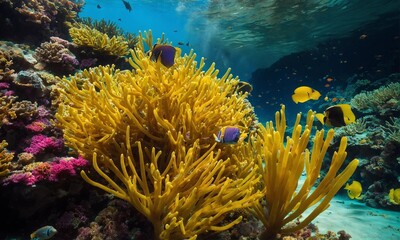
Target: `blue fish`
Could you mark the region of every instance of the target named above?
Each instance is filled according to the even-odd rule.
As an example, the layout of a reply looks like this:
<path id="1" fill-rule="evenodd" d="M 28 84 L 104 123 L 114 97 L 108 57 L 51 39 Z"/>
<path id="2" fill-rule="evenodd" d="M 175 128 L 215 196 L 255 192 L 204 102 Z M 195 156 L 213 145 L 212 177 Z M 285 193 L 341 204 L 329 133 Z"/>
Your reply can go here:
<path id="1" fill-rule="evenodd" d="M 240 137 L 240 132 L 239 128 L 232 126 L 228 126 L 224 127 L 220 130 L 215 138 L 216 141 L 221 143 L 234 144 L 238 142 Z"/>
<path id="2" fill-rule="evenodd" d="M 153 47 L 152 51 L 151 49 L 151 59 L 154 61 L 161 61 L 161 62 L 164 66 L 168 68 L 172 66 L 173 66 L 176 52 L 178 50 L 174 47 L 169 45 L 158 44 L 155 44 Z"/>
<path id="3" fill-rule="evenodd" d="M 31 238 L 31 240 L 46 240 L 52 238 L 57 232 L 57 230 L 52 226 L 45 226 L 43 227 L 42 227 L 33 232 L 30 236 Z"/>

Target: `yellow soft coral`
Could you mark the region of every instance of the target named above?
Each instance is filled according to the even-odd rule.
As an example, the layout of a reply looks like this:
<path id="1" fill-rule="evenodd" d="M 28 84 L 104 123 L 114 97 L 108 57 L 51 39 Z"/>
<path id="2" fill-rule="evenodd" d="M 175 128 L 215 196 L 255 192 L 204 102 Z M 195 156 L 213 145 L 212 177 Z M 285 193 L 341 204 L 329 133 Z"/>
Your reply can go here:
<path id="1" fill-rule="evenodd" d="M 89 27 L 87 25 L 76 23 L 70 28 L 69 32 L 74 43 L 80 46 L 88 47 L 92 48 L 97 51 L 102 52 L 108 55 L 119 56 L 123 56 L 128 54 L 128 44 L 124 37 L 120 36 L 115 36 L 109 37 L 108 35 L 97 30 Z"/>
<path id="2" fill-rule="evenodd" d="M 4 139 L 0 144 L 0 177 L 7 175 L 10 171 L 9 169 L 10 167 L 10 163 L 12 160 L 14 156 L 14 154 L 10 152 L 6 149 L 6 147 L 8 144 Z"/>
<path id="3" fill-rule="evenodd" d="M 251 203 L 261 197 L 260 192 L 255 192 L 254 186 L 259 181 L 254 164 L 250 164 L 244 167 L 239 165 L 242 173 L 246 172 L 246 177 L 234 179 L 227 177 L 227 166 L 231 165 L 230 159 L 221 160 L 221 150 L 215 151 L 216 143 L 205 152 L 201 155 L 198 140 L 188 150 L 180 143 L 180 150 L 172 153 L 167 168 L 163 171 L 159 170 L 161 152 L 152 148 L 150 152 L 150 159 L 146 159 L 142 146 L 139 141 L 134 144 L 130 143 L 128 136 L 125 144 L 120 145 L 122 152 L 118 162 L 102 154 L 100 161 L 118 178 L 114 181 L 110 173 L 106 174 L 98 165 L 99 161 L 96 152 L 93 157 L 93 164 L 96 172 L 108 182 L 109 186 L 104 185 L 89 178 L 86 173 L 82 171 L 82 176 L 87 182 L 131 203 L 135 208 L 150 220 L 154 226 L 154 239 L 179 239 L 188 238 L 195 239 L 198 234 L 209 230 L 220 231 L 226 230 L 241 221 L 241 216 L 226 225 L 220 225 L 226 214 L 234 210 L 249 207 Z M 130 130 L 128 126 L 127 133 L 129 137 Z"/>
<path id="4" fill-rule="evenodd" d="M 61 94 L 62 103 L 56 116 L 61 124 L 67 144 L 76 150 L 87 159 L 92 159 L 94 168 L 99 175 L 106 180 L 106 184 L 94 180 L 83 171 L 82 176 L 91 184 L 128 201 L 153 223 L 155 239 L 172 239 L 195 238 L 199 234 L 208 230 L 221 231 L 227 229 L 240 221 L 242 217 L 222 225 L 222 221 L 227 213 L 237 209 L 249 207 L 251 203 L 261 197 L 261 193 L 255 189 L 260 177 L 253 161 L 254 154 L 249 143 L 242 141 L 235 145 L 229 146 L 215 143 L 214 136 L 222 126 L 235 126 L 241 129 L 243 139 L 248 134 L 255 118 L 253 111 L 246 99 L 248 93 L 239 93 L 235 91 L 238 80 L 227 72 L 219 79 L 213 64 L 207 71 L 203 71 L 204 59 L 198 65 L 192 52 L 188 55 L 176 57 L 174 66 L 168 69 L 156 62 L 152 61 L 144 49 L 143 41 L 152 46 L 151 35 L 146 35 L 132 54 L 131 64 L 135 69 L 131 71 L 121 71 L 109 66 L 90 69 L 62 81 L 63 87 Z"/>
<path id="5" fill-rule="evenodd" d="M 108 154 L 118 153 L 111 158 L 119 158 L 118 149 L 114 148 L 113 142 L 122 143 L 126 138 L 126 126 L 130 126 L 132 141 L 141 140 L 142 146 L 150 148 L 155 147 L 167 154 L 176 148 L 179 133 L 183 135 L 186 146 L 190 146 L 199 138 L 201 148 L 207 148 L 215 142 L 213 137 L 223 126 L 236 126 L 240 128 L 244 138 L 247 134 L 254 121 L 254 114 L 246 100 L 247 94 L 236 94 L 234 90 L 239 81 L 227 72 L 221 78 L 217 78 L 218 70 L 214 69 L 214 64 L 206 71 L 202 71 L 204 64 L 203 59 L 198 67 L 193 53 L 176 58 L 174 67 L 168 69 L 150 59 L 142 47 L 136 49 L 132 63 L 135 67 L 135 71 L 125 71 L 115 70 L 113 66 L 93 68 L 63 80 L 64 88 L 62 95 L 68 99 L 59 107 L 58 118 L 65 128 L 64 135 L 70 145 L 86 158 L 91 159 L 94 148 L 101 154 Z M 164 159 L 170 159 L 165 154 Z"/>
<path id="6" fill-rule="evenodd" d="M 277 233 L 290 233 L 298 230 L 308 225 L 318 215 L 329 207 L 329 202 L 354 172 L 358 164 L 358 160 L 353 160 L 341 173 L 337 174 L 345 159 L 347 154 L 345 150 L 347 145 L 347 139 L 342 137 L 338 151 L 333 154 L 331 165 L 325 176 L 314 189 L 312 189 L 319 176 L 324 157 L 334 134 L 334 130 L 330 129 L 324 141 L 324 131 L 317 131 L 314 137 L 312 151 L 307 150 L 314 117 L 312 111 L 309 111 L 304 129 L 300 124 L 300 115 L 299 113 L 291 136 L 285 139 L 286 121 L 283 106 L 281 111 L 276 113 L 275 128 L 272 122 L 267 123 L 266 127 L 260 126 L 259 134 L 254 141 L 255 147 L 259 151 L 258 164 L 262 172 L 265 195 L 265 203 L 257 202 L 251 210 L 255 216 L 261 220 L 266 228 L 265 232 L 261 235 L 261 239 L 274 239 Z M 288 226 L 287 224 L 301 216 L 305 210 L 317 205 L 299 224 Z M 303 185 L 299 186 L 299 179 L 304 170 L 306 175 Z"/>

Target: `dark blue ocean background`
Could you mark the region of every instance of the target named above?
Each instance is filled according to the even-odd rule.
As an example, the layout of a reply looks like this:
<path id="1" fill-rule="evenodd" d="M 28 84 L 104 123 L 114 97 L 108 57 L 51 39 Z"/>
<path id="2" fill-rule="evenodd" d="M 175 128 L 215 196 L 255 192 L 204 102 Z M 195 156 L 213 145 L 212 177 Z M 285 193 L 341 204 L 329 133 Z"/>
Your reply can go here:
<path id="1" fill-rule="evenodd" d="M 301 111 L 306 112 L 310 107 L 319 108 L 308 103 L 300 105 L 294 104 L 291 99 L 292 92 L 297 86 L 305 85 L 315 88 L 322 93 L 321 101 L 329 90 L 346 88 L 348 79 L 356 75 L 365 77 L 372 81 L 399 71 L 400 27 L 399 29 L 400 1 L 380 0 L 364 1 L 360 0 L 346 1 L 208 1 L 128 1 L 132 7 L 132 12 L 128 11 L 121 1 L 105 0 L 100 1 L 88 0 L 80 16 L 100 20 L 110 20 L 128 32 L 135 33 L 152 29 L 154 37 L 160 37 L 162 33 L 177 47 L 179 42 L 190 45 L 179 46 L 184 53 L 194 49 L 198 57 L 205 57 L 208 65 L 214 62 L 222 74 L 230 67 L 232 73 L 243 81 L 249 81 L 255 88 L 250 99 L 261 122 L 273 119 L 275 111 L 280 109 L 280 104 L 286 104 L 288 116 L 292 116 Z M 334 81 L 327 88 L 325 80 L 327 76 L 333 77 Z"/>

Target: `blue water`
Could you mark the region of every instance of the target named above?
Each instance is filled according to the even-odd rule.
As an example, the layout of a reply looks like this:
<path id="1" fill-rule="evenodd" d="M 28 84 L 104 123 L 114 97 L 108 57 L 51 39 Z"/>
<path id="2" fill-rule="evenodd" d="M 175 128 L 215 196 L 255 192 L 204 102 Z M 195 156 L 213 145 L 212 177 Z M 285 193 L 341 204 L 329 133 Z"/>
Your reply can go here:
<path id="1" fill-rule="evenodd" d="M 291 99 L 292 90 L 301 85 L 307 84 L 322 92 L 329 91 L 334 87 L 344 87 L 347 80 L 357 69 L 346 69 L 342 67 L 359 57 L 374 60 L 372 54 L 365 56 L 365 49 L 360 49 L 359 42 L 345 46 L 340 46 L 342 40 L 351 37 L 358 41 L 361 35 L 367 33 L 376 38 L 382 37 L 378 46 L 385 47 L 386 36 L 374 36 L 373 29 L 368 30 L 368 24 L 378 21 L 388 15 L 400 16 L 400 1 L 386 0 L 376 0 L 328 1 L 324 0 L 304 1 L 219 1 L 129 1 L 133 9 L 130 13 L 120 1 L 100 1 L 88 0 L 79 17 L 89 17 L 99 20 L 103 19 L 112 21 L 128 32 L 135 33 L 152 29 L 154 37 L 160 37 L 162 33 L 175 45 L 181 42 L 189 45 L 180 46 L 183 52 L 188 52 L 192 47 L 199 57 L 206 58 L 207 66 L 214 62 L 221 73 L 232 67 L 232 73 L 239 76 L 241 80 L 251 82 L 255 87 L 251 100 L 259 119 L 264 122 L 273 118 L 275 111 L 280 110 L 280 104 L 286 104 L 290 122 L 294 122 L 294 117 L 299 111 L 306 112 L 312 105 L 294 105 Z M 324 50 L 324 55 L 332 55 L 324 66 L 318 66 L 321 59 L 310 62 L 306 59 L 298 58 L 299 62 L 305 61 L 303 69 L 288 68 L 281 70 L 281 74 L 267 73 L 257 80 L 254 74 L 257 69 L 268 68 L 286 56 L 306 51 L 320 53 Z M 335 86 L 325 89 L 323 79 L 328 74 L 336 76 Z M 384 22 L 377 28 L 386 28 Z M 321 43 L 330 46 L 321 49 Z M 400 31 L 391 32 L 395 35 Z M 101 8 L 97 8 L 98 3 Z"/>
<path id="2" fill-rule="evenodd" d="M 306 1 L 255 1 L 251 0 L 241 1 L 230 0 L 226 1 L 177 1 L 165 0 L 147 1 L 129 0 L 133 10 L 129 13 L 121 1 L 107 0 L 99 1 L 87 0 L 84 9 L 78 16 L 114 21 L 125 30 L 132 33 L 152 29 L 154 36 L 160 36 L 163 32 L 175 45 L 179 42 L 189 43 L 195 51 L 199 55 L 217 63 L 217 67 L 222 70 L 231 67 L 234 74 L 239 76 L 242 80 L 248 80 L 255 69 L 262 67 L 267 67 L 283 56 L 295 52 L 315 48 L 317 44 L 327 40 L 346 36 L 359 27 L 376 19 L 383 14 L 400 10 L 400 1 L 392 0 L 357 0 L 347 1 L 343 0 L 335 1 L 320 0 Z M 183 47 L 183 51 L 188 51 L 189 47 Z M 98 3 L 102 8 L 97 8 Z"/>

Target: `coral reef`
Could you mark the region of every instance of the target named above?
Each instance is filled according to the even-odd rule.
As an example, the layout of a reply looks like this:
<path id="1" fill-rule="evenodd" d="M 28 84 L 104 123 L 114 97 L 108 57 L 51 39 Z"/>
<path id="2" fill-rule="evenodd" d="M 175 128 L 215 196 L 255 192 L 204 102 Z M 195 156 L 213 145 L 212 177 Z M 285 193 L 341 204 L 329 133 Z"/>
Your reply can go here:
<path id="1" fill-rule="evenodd" d="M 385 86 L 383 86 L 375 90 L 363 93 L 360 93 L 353 97 L 351 101 L 351 105 L 357 109 L 366 113 L 378 112 L 382 115 L 388 115 L 384 111 L 400 111 L 399 103 L 400 99 L 400 82 L 392 82 Z"/>
<path id="2" fill-rule="evenodd" d="M 386 125 L 381 125 L 381 129 L 383 133 L 383 136 L 390 141 L 400 143 L 400 118 L 398 117 L 390 117 L 390 120 L 386 121 L 385 124 Z"/>
<path id="3" fill-rule="evenodd" d="M 14 154 L 10 152 L 6 149 L 7 143 L 7 142 L 3 140 L 0 144 L 0 177 L 1 177 L 9 173 L 10 171 L 9 169 L 10 163 L 13 159 L 14 158 Z"/>
<path id="4" fill-rule="evenodd" d="M 98 20 L 94 20 L 89 17 L 90 18 L 84 18 L 80 19 L 80 22 L 88 26 L 88 27 L 93 28 L 109 36 L 123 36 L 126 40 L 130 49 L 134 49 L 138 41 L 138 38 L 133 34 L 124 32 L 124 30 L 118 26 L 115 22 L 111 22 L 110 20 L 106 21 L 104 19 Z"/>
<path id="5" fill-rule="evenodd" d="M 35 51 L 35 56 L 37 60 L 46 64 L 51 64 L 54 66 L 49 66 L 46 68 L 54 69 L 55 67 L 60 68 L 65 68 L 71 72 L 76 69 L 75 67 L 79 66 L 79 62 L 76 57 L 68 48 L 70 44 L 69 42 L 59 38 L 51 37 L 51 41 L 42 43 Z"/>
<path id="6" fill-rule="evenodd" d="M 83 2 L 79 3 L 77 1 L 61 0 L 50 1 L 48 0 L 38 0 L 34 1 L 26 0 L 22 0 L 10 1 L 6 0 L 1 2 L 0 6 L 0 10 L 2 13 L 0 35 L 2 39 L 14 40 L 27 42 L 32 41 L 35 43 L 39 43 L 51 36 L 51 35 L 66 36 L 67 32 L 67 27 L 65 23 L 73 20 L 81 9 L 83 5 Z"/>
<path id="7" fill-rule="evenodd" d="M 317 131 L 314 137 L 313 147 L 311 151 L 307 148 L 314 119 L 313 112 L 309 110 L 304 129 L 300 124 L 300 114 L 298 114 L 292 136 L 287 138 L 285 143 L 286 120 L 283 106 L 281 111 L 276 113 L 275 128 L 273 122 L 267 123 L 266 127 L 260 126 L 259 134 L 254 142 L 258 153 L 257 159 L 259 167 L 262 171 L 265 200 L 257 202 L 251 210 L 263 223 L 266 229 L 259 239 L 274 239 L 277 233 L 288 233 L 297 231 L 308 225 L 312 220 L 329 207 L 329 202 L 356 170 L 359 160 L 352 160 L 339 174 L 338 171 L 342 166 L 347 155 L 346 151 L 347 139 L 343 136 L 338 150 L 334 154 L 328 172 L 315 188 L 311 191 L 320 173 L 325 154 L 333 138 L 334 130 L 330 129 L 324 141 L 324 130 Z M 301 216 L 303 212 L 314 205 L 317 205 L 310 214 L 297 224 L 293 226 L 286 225 Z M 306 177 L 303 185 L 297 190 L 299 179 L 305 167 Z"/>
<path id="8" fill-rule="evenodd" d="M 64 130 L 64 136 L 68 144 L 86 158 L 91 159 L 96 172 L 111 184 L 109 187 L 91 179 L 83 171 L 82 176 L 90 183 L 131 203 L 134 207 L 151 221 L 154 227 L 154 238 L 164 239 L 194 237 L 207 230 L 222 231 L 241 221 L 241 216 L 223 226 L 219 226 L 226 213 L 236 209 L 246 207 L 261 195 L 254 187 L 257 181 L 256 166 L 249 161 L 252 154 L 247 143 L 242 142 L 235 146 L 217 146 L 213 136 L 221 127 L 229 125 L 240 127 L 244 139 L 254 118 L 251 108 L 245 100 L 247 93 L 236 93 L 234 89 L 238 81 L 227 72 L 221 79 L 217 78 L 217 72 L 212 65 L 207 71 L 202 71 L 204 64 L 203 59 L 197 69 L 193 53 L 176 59 L 176 68 L 168 70 L 151 60 L 144 50 L 144 46 L 139 44 L 131 61 L 136 71 L 120 71 L 110 67 L 100 67 L 72 76 L 69 80 L 63 79 L 64 88 L 63 101 L 56 116 Z M 107 176 L 101 168 L 107 168 L 118 180 Z M 96 106 L 97 113 L 90 111 L 89 105 Z M 146 38 L 148 46 L 152 46 L 148 38 Z M 131 178 L 138 179 L 132 183 Z"/>
<path id="9" fill-rule="evenodd" d="M 302 228 L 329 206 L 330 200 L 355 171 L 358 161 L 354 160 L 337 176 L 338 171 L 346 157 L 346 138 L 343 138 L 339 148 L 332 158 L 331 169 L 313 192 L 308 194 L 318 177 L 324 156 L 335 131 L 329 131 L 325 141 L 323 131 L 317 132 L 312 153 L 307 149 L 313 118 L 311 110 L 303 133 L 299 114 L 291 138 L 283 142 L 286 127 L 284 109 L 277 113 L 275 130 L 271 122 L 264 127 L 255 123 L 256 119 L 251 106 L 246 99 L 248 93 L 235 91 L 239 80 L 226 73 L 221 78 L 217 78 L 218 71 L 214 69 L 214 64 L 203 72 L 204 58 L 198 66 L 194 54 L 176 57 L 174 67 L 167 68 L 152 60 L 144 50 L 146 44 L 148 48 L 153 46 L 151 32 L 144 37 L 140 36 L 140 40 L 129 61 L 135 70 L 122 71 L 110 66 L 93 68 L 62 80 L 63 87 L 60 106 L 56 116 L 64 133 L 66 143 L 87 159 L 91 159 L 95 171 L 101 179 L 82 170 L 81 175 L 90 184 L 128 202 L 153 224 L 153 239 L 194 239 L 209 231 L 225 231 L 242 221 L 242 213 L 232 219 L 226 218 L 230 213 L 252 207 L 254 215 L 263 222 L 267 230 L 260 238 L 265 239 L 278 233 L 289 233 Z M 214 137 L 223 126 L 237 126 L 242 133 L 238 143 L 230 145 L 215 142 Z M 314 211 L 297 226 L 283 229 L 284 225 L 294 220 L 310 207 L 320 202 Z M 299 192 L 293 194 L 305 165 L 308 179 Z M 98 224 L 93 223 L 86 233 L 99 231 Z M 264 194 L 267 207 L 259 200 Z M 243 141 L 250 134 L 252 141 Z M 282 206 L 286 207 L 284 211 L 277 213 Z"/>
<path id="10" fill-rule="evenodd" d="M 400 173 L 400 166 L 397 159 L 400 153 L 398 149 L 399 143 L 399 122 L 398 117 L 400 110 L 400 105 L 399 84 L 400 74 L 396 73 L 383 78 L 372 81 L 356 75 L 348 79 L 348 84 L 343 90 L 339 89 L 328 93 L 327 95 L 338 96 L 349 101 L 356 113 L 357 119 L 355 123 L 339 128 L 335 129 L 335 136 L 333 140 L 333 146 L 339 146 L 340 137 L 346 136 L 348 140 L 348 145 L 347 150 L 349 158 L 360 158 L 360 166 L 355 175 L 355 180 L 360 181 L 364 190 L 362 199 L 368 206 L 395 209 L 399 208 L 389 202 L 387 195 L 391 188 L 396 188 L 400 186 L 397 177 Z M 329 149 L 327 154 L 333 154 Z M 323 167 L 326 169 L 330 166 L 326 165 Z"/>
<path id="11" fill-rule="evenodd" d="M 72 176 L 76 176 L 77 172 L 87 167 L 89 162 L 82 158 L 73 158 L 70 157 L 66 158 L 56 159 L 49 162 L 37 162 L 29 164 L 24 166 L 23 171 L 15 172 L 9 175 L 9 176 L 2 180 L 2 185 L 5 186 L 12 184 L 21 184 L 29 186 L 33 185 L 40 181 L 57 182 L 64 179 L 67 179 Z"/>
<path id="12" fill-rule="evenodd" d="M 56 83 L 52 74 L 42 71 L 37 70 L 35 66 L 37 61 L 33 58 L 33 51 L 29 46 L 21 44 L 15 44 L 8 42 L 0 42 L 0 53 L 2 57 L 0 68 L 1 70 L 0 77 L 0 114 L 1 118 L 0 129 L 0 139 L 4 140 L 3 143 L 7 142 L 9 151 L 4 150 L 2 153 L 7 156 L 2 163 L 1 172 L 9 174 L 2 174 L 0 181 L 3 185 L 13 185 L 17 183 L 21 183 L 27 185 L 34 185 L 38 181 L 45 178 L 37 176 L 39 169 L 33 170 L 36 166 L 46 169 L 45 166 L 50 165 L 53 169 L 57 169 L 56 165 L 51 164 L 52 161 L 58 161 L 58 157 L 62 157 L 66 155 L 66 150 L 62 138 L 60 130 L 55 127 L 52 123 L 54 116 L 54 111 L 52 110 L 51 93 Z M 46 179 L 50 181 L 56 181 L 53 179 Z M 12 154 L 17 157 L 11 157 Z"/>
<path id="13" fill-rule="evenodd" d="M 69 30 L 70 35 L 74 43 L 82 47 L 90 48 L 105 55 L 120 57 L 128 54 L 128 44 L 123 36 L 115 36 L 110 37 L 105 33 L 103 33 L 84 24 L 80 23 L 75 23 Z"/>

